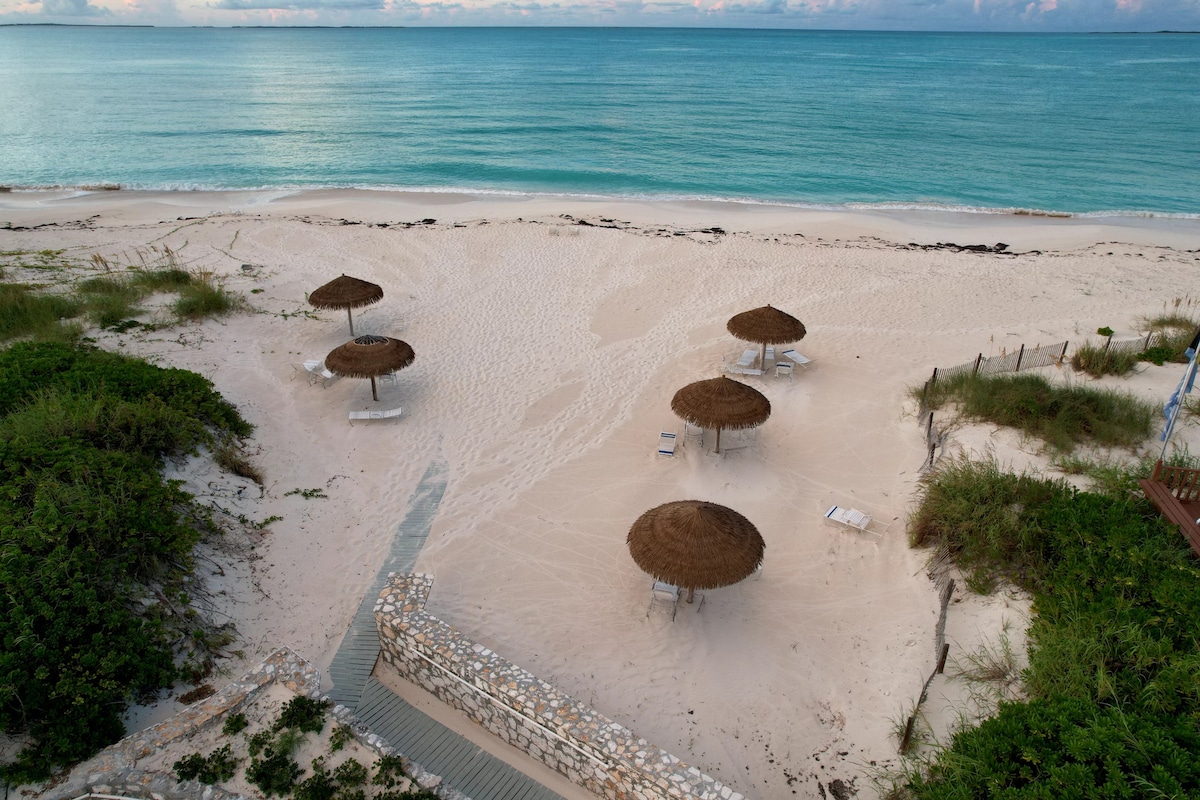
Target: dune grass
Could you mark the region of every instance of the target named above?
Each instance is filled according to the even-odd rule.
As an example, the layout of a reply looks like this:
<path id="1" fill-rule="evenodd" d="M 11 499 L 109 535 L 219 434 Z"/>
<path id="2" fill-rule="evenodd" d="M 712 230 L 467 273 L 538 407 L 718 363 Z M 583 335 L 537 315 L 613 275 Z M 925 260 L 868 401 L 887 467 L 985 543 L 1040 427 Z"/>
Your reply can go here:
<path id="1" fill-rule="evenodd" d="M 178 291 L 193 284 L 198 278 L 191 273 L 181 268 L 166 268 L 168 269 L 144 270 L 135 271 L 131 276 L 131 282 L 135 285 L 151 292 L 170 291 Z"/>
<path id="2" fill-rule="evenodd" d="M 175 313 L 180 319 L 198 320 L 211 317 L 216 317 L 242 310 L 248 306 L 240 295 L 228 291 L 215 280 L 203 277 L 195 280 L 180 290 L 180 295 L 173 307 Z"/>
<path id="3" fill-rule="evenodd" d="M 1078 348 L 1072 356 L 1070 363 L 1074 370 L 1084 372 L 1096 378 L 1106 375 L 1126 376 L 1133 371 L 1141 359 L 1139 353 L 1128 351 L 1114 351 L 1102 346 L 1086 343 Z"/>
<path id="4" fill-rule="evenodd" d="M 89 319 L 95 324 L 103 328 L 110 328 L 141 314 L 144 310 L 137 305 L 146 295 L 145 291 L 123 277 L 102 276 L 85 280 L 79 283 L 77 288 L 82 297 L 86 307 Z"/>
<path id="5" fill-rule="evenodd" d="M 0 284 L 0 341 L 29 334 L 43 338 L 59 338 L 63 332 L 61 321 L 79 316 L 83 310 L 83 304 L 75 298 L 36 292 L 28 287 L 15 284 Z"/>
<path id="6" fill-rule="evenodd" d="M 83 326 L 77 322 L 68 324 L 62 321 L 84 316 L 93 324 L 103 329 L 121 331 L 138 325 L 134 318 L 146 313 L 141 302 L 154 293 L 176 293 L 180 297 L 170 306 L 178 320 L 198 320 L 237 312 L 249 307 L 243 297 L 226 290 L 211 273 L 185 270 L 179 266 L 174 252 L 168 250 L 149 259 L 142 255 L 143 267 L 122 270 L 104 257 L 93 257 L 92 265 L 105 270 L 104 274 L 82 279 L 69 286 L 69 294 L 56 294 L 33 287 L 2 282 L 6 274 L 0 270 L 0 341 L 25 337 L 41 341 L 75 342 L 82 334 Z M 61 251 L 47 251 L 39 256 L 36 266 L 49 268 L 51 256 L 57 256 Z M 4 253 L 10 257 L 22 257 L 17 266 L 29 268 L 25 253 Z M 64 270 L 73 265 L 55 262 L 54 266 Z"/>
<path id="7" fill-rule="evenodd" d="M 1167 362 L 1184 363 L 1188 360 L 1185 352 L 1195 334 L 1200 321 L 1200 311 L 1199 304 L 1189 296 L 1175 298 L 1172 302 L 1165 304 L 1163 310 L 1159 315 L 1142 320 L 1142 327 L 1152 333 L 1152 346 L 1140 355 L 1142 360 L 1161 365 Z"/>
<path id="8" fill-rule="evenodd" d="M 1095 387 L 1055 385 L 1039 374 L 980 376 L 962 374 L 934 383 L 927 399 L 932 408 L 938 408 L 949 402 L 957 403 L 961 413 L 967 418 L 1012 427 L 1040 439 L 1056 451 L 1067 452 L 1084 443 L 1115 447 L 1134 447 L 1151 435 L 1158 409 L 1154 405 L 1123 392 Z"/>

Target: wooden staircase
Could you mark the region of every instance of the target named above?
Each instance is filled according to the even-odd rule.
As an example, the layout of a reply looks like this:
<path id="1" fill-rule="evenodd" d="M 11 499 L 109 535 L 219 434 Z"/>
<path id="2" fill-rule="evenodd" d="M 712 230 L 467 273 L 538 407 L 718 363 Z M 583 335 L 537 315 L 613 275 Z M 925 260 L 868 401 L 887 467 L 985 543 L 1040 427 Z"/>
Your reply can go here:
<path id="1" fill-rule="evenodd" d="M 1200 557 L 1200 469 L 1195 469 L 1167 466 L 1159 458 L 1149 478 L 1138 481 L 1140 487 L 1147 498 L 1167 520 L 1179 526 L 1195 553 Z"/>

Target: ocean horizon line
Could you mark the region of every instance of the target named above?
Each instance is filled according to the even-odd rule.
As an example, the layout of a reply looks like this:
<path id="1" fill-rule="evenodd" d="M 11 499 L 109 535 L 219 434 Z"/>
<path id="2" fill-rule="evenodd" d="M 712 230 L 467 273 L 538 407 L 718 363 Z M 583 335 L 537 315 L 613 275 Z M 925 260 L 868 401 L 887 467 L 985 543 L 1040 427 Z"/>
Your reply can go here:
<path id="1" fill-rule="evenodd" d="M 787 33 L 906 34 L 927 34 L 936 35 L 959 34 L 966 36 L 1048 36 L 1145 35 L 1200 35 L 1200 30 L 1178 30 L 1168 29 L 1146 30 L 980 30 L 964 28 L 931 29 L 919 28 L 825 28 L 681 25 L 557 25 L 553 24 L 533 25 L 418 25 L 408 24 L 386 25 L 302 25 L 298 24 L 280 25 L 258 24 L 201 25 L 193 24 L 169 25 L 124 23 L 52 22 L 34 21 L 30 22 L 0 22 L 0 27 L 102 28 L 127 29 L 298 30 L 389 30 L 410 28 L 458 30 L 467 29 L 494 30 L 512 29 L 531 30 L 543 29 L 560 30 L 613 30 L 746 31 Z"/>
<path id="2" fill-rule="evenodd" d="M 471 197 L 549 199 L 651 203 L 696 203 L 727 204 L 812 211 L 845 212 L 918 212 L 1069 219 L 1129 218 L 1133 219 L 1200 220 L 1200 213 L 1155 211 L 1140 209 L 1121 209 L 1086 211 L 1068 211 L 1015 206 L 993 207 L 923 201 L 898 201 L 827 203 L 731 196 L 652 194 L 606 194 L 590 192 L 543 192 L 455 186 L 428 186 L 418 187 L 369 184 L 319 184 L 240 187 L 194 184 L 147 185 L 102 183 L 77 185 L 0 185 L 0 194 L 15 193 L 67 192 L 72 197 L 106 193 L 188 194 L 192 193 L 277 194 L 281 197 L 298 194 L 331 191 L 358 191 L 384 193 L 426 195 L 461 195 Z"/>

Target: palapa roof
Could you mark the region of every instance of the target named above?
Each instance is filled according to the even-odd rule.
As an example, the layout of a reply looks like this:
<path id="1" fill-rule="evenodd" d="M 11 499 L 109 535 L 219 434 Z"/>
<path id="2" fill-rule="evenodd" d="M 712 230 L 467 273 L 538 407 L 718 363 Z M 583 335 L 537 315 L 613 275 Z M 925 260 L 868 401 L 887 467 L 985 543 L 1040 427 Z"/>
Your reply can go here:
<path id="1" fill-rule="evenodd" d="M 383 297 L 383 289 L 378 285 L 343 274 L 315 290 L 308 297 L 308 302 L 315 307 L 325 309 L 348 309 L 364 307 L 380 301 Z"/>
<path id="2" fill-rule="evenodd" d="M 401 340 L 383 336 L 363 335 L 334 349 L 325 358 L 325 366 L 334 374 L 344 377 L 371 378 L 406 367 L 414 361 L 415 353 L 410 345 Z"/>
<path id="3" fill-rule="evenodd" d="M 641 569 L 656 579 L 689 589 L 711 589 L 736 583 L 751 575 L 762 561 L 766 545 L 755 526 L 741 514 L 727 507 L 705 501 L 685 500 L 666 503 L 644 513 L 632 525 L 627 538 L 630 554 Z"/>
<path id="4" fill-rule="evenodd" d="M 723 377 L 694 382 L 678 390 L 671 401 L 671 409 L 682 419 L 704 428 L 718 428 L 739 429 L 753 427 L 761 424 L 769 418 L 771 411 L 770 402 L 764 395 L 749 385 Z"/>
<path id="5" fill-rule="evenodd" d="M 769 305 L 741 313 L 731 317 L 727 323 L 727 330 L 737 338 L 747 341 L 764 344 L 781 344 L 799 341 L 806 335 L 806 328 L 798 319 Z"/>

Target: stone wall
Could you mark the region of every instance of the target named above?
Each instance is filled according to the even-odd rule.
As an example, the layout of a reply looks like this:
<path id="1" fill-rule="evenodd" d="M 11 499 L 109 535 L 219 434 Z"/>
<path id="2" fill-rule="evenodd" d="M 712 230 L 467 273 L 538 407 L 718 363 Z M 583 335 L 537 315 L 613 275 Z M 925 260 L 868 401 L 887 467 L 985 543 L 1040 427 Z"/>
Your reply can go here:
<path id="1" fill-rule="evenodd" d="M 430 576 L 416 574 L 392 575 L 374 607 L 385 666 L 460 710 L 511 745 L 520 748 L 578 784 L 609 800 L 684 800 L 744 800 L 741 795 L 662 750 L 477 643 L 423 610 L 433 581 Z"/>

